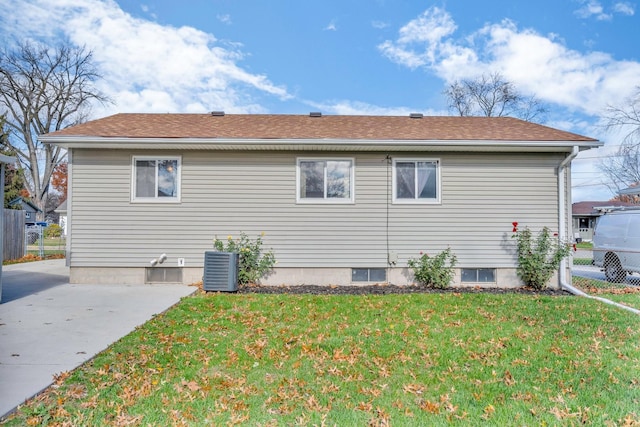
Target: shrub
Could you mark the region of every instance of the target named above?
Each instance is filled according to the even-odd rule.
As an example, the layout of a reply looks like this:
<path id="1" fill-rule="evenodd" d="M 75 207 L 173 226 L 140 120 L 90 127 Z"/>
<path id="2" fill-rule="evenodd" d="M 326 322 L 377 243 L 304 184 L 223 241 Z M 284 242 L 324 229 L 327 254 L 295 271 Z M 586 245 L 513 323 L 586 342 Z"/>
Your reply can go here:
<path id="1" fill-rule="evenodd" d="M 561 241 L 556 235 L 552 236 L 548 227 L 544 227 L 537 237 L 534 237 L 530 229 L 526 228 L 519 230 L 517 222 L 513 222 L 513 237 L 517 243 L 516 247 L 518 262 L 517 274 L 525 285 L 540 290 L 546 288 L 549 280 L 558 269 L 562 260 L 568 256 L 571 252 L 571 245 Z"/>
<path id="2" fill-rule="evenodd" d="M 45 228 L 43 232 L 45 238 L 59 238 L 61 235 L 62 230 L 60 226 L 57 224 L 50 224 Z"/>
<path id="3" fill-rule="evenodd" d="M 216 250 L 226 252 L 235 252 L 239 254 L 239 265 L 238 282 L 241 284 L 254 284 L 271 270 L 276 263 L 275 254 L 271 251 L 263 252 L 262 246 L 263 244 L 262 237 L 264 233 L 252 241 L 245 233 L 241 233 L 239 238 L 235 240 L 229 235 L 226 241 L 214 238 L 214 246 Z"/>
<path id="4" fill-rule="evenodd" d="M 451 252 L 450 248 L 448 248 L 432 257 L 420 252 L 421 256 L 417 259 L 412 258 L 408 260 L 408 265 L 413 271 L 416 281 L 421 284 L 429 287 L 443 289 L 448 287 L 453 279 L 454 275 L 454 267 L 457 261 L 456 256 Z"/>

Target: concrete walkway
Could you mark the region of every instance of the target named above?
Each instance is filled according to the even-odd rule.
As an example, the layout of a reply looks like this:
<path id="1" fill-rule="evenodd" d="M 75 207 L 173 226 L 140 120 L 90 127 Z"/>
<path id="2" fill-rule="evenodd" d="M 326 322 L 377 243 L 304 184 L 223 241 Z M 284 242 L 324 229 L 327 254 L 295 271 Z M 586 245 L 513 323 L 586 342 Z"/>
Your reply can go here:
<path id="1" fill-rule="evenodd" d="M 11 412 L 26 400 L 49 386 L 56 374 L 76 368 L 143 323 L 177 303 L 181 298 L 194 292 L 197 288 L 181 285 L 98 285 L 84 284 L 72 285 L 68 283 L 68 270 L 65 266 L 65 260 L 50 260 L 38 262 L 4 266 L 2 275 L 3 291 L 0 307 L 0 418 Z"/>

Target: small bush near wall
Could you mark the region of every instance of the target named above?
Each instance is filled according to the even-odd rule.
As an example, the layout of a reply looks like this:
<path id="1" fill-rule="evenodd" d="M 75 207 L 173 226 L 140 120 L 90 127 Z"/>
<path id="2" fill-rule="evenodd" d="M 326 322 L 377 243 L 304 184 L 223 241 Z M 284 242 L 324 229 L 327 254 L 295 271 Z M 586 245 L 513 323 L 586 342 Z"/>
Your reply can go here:
<path id="1" fill-rule="evenodd" d="M 239 263 L 238 282 L 241 284 L 253 284 L 258 283 L 259 279 L 266 275 L 273 267 L 276 263 L 275 254 L 271 251 L 263 251 L 262 247 L 263 243 L 262 238 L 263 234 L 252 240 L 245 233 L 241 233 L 239 238 L 234 240 L 232 236 L 228 236 L 226 241 L 221 240 L 216 237 L 214 240 L 214 246 L 216 250 L 226 252 L 234 252 L 239 254 Z"/>
<path id="2" fill-rule="evenodd" d="M 450 247 L 432 257 L 425 253 L 420 253 L 420 257 L 416 259 L 412 258 L 408 260 L 408 265 L 413 271 L 416 281 L 421 284 L 429 287 L 443 289 L 448 287 L 453 279 L 454 275 L 454 267 L 457 261 L 456 256 L 451 252 Z"/>
<path id="3" fill-rule="evenodd" d="M 552 236 L 550 230 L 545 226 L 536 238 L 529 228 L 518 229 L 518 223 L 513 221 L 513 237 L 517 243 L 516 249 L 518 260 L 518 266 L 517 271 L 518 275 L 525 285 L 540 290 L 546 288 L 551 277 L 558 269 L 562 260 L 570 254 L 572 246 L 561 241 L 556 234 Z"/>

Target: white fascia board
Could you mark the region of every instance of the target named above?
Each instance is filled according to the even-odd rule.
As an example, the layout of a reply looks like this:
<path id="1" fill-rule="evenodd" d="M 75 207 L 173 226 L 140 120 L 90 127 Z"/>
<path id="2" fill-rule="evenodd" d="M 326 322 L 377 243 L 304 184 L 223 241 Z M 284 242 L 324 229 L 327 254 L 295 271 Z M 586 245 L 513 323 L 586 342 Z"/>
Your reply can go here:
<path id="1" fill-rule="evenodd" d="M 0 154 L 0 163 L 10 163 L 12 164 L 16 162 L 16 157 L 4 155 L 5 154 Z"/>
<path id="2" fill-rule="evenodd" d="M 434 150 L 501 151 L 570 151 L 572 147 L 577 146 L 583 149 L 597 148 L 604 144 L 599 141 L 509 141 L 487 140 L 347 140 L 325 139 L 234 139 L 202 138 L 142 138 L 108 137 L 42 136 L 40 140 L 46 143 L 68 148 L 148 149 L 230 150 L 310 150 L 327 149 L 343 151 L 418 150 L 430 151 Z"/>

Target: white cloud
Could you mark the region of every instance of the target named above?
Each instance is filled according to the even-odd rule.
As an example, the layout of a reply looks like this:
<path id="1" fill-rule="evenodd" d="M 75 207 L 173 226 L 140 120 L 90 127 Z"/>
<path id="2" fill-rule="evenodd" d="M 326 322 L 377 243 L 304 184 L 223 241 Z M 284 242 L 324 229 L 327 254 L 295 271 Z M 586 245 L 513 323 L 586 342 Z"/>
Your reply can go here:
<path id="1" fill-rule="evenodd" d="M 635 6 L 629 2 L 624 1 L 616 2 L 613 4 L 611 12 L 607 12 L 601 3 L 596 0 L 583 0 L 580 2 L 584 5 L 574 12 L 576 16 L 583 19 L 592 18 L 603 21 L 609 21 L 613 19 L 613 13 L 616 13 L 629 16 L 633 16 L 635 12 Z"/>
<path id="2" fill-rule="evenodd" d="M 307 101 L 307 104 L 316 110 L 330 114 L 345 115 L 367 115 L 390 116 L 407 116 L 411 113 L 415 113 L 419 112 L 425 115 L 446 115 L 447 111 L 438 111 L 429 109 L 424 110 L 406 107 L 385 107 L 357 101 L 345 100 L 335 100 L 322 103 Z"/>
<path id="3" fill-rule="evenodd" d="M 453 38 L 456 26 L 449 14 L 434 6 L 400 29 L 396 41 L 388 40 L 378 46 L 379 50 L 392 61 L 412 69 L 423 67 L 434 72 L 448 83 L 463 78 L 472 78 L 484 72 L 499 71 L 525 93 L 534 94 L 542 100 L 576 111 L 596 116 L 609 104 L 614 104 L 629 95 L 633 88 L 640 83 L 640 63 L 633 61 L 617 61 L 609 54 L 598 52 L 584 53 L 569 49 L 554 35 L 542 35 L 531 29 L 520 30 L 512 21 L 504 20 L 496 24 L 488 24 L 464 38 Z"/>
<path id="4" fill-rule="evenodd" d="M 623 15 L 632 16 L 635 14 L 635 10 L 634 5 L 628 2 L 617 2 L 619 3 L 615 3 L 613 8 L 615 12 L 623 14 Z"/>
<path id="5" fill-rule="evenodd" d="M 337 26 L 334 19 L 322 30 L 329 31 L 337 31 Z"/>
<path id="6" fill-rule="evenodd" d="M 453 64 L 461 62 L 469 63 L 475 56 L 472 50 L 454 44 L 447 37 L 454 33 L 457 27 L 451 16 L 445 11 L 437 7 L 433 7 L 428 9 L 417 18 L 404 25 L 398 32 L 398 37 L 396 41 L 386 41 L 378 45 L 378 49 L 392 61 L 413 69 L 423 66 L 431 67 L 441 60 L 449 61 Z"/>
<path id="7" fill-rule="evenodd" d="M 421 42 L 427 42 L 432 44 L 440 42 L 443 38 L 453 33 L 457 28 L 457 26 L 449 14 L 444 10 L 437 7 L 432 7 L 424 12 L 417 18 L 412 20 L 400 29 L 398 42 L 402 44 L 407 44 Z"/>
<path id="8" fill-rule="evenodd" d="M 387 40 L 378 46 L 378 49 L 391 61 L 413 69 L 426 65 L 427 63 L 426 59 L 419 53 L 408 49 L 403 46 Z"/>
<path id="9" fill-rule="evenodd" d="M 380 29 L 388 28 L 389 24 L 382 21 L 372 21 L 371 24 L 373 28 Z"/>
<path id="10" fill-rule="evenodd" d="M 228 14 L 220 14 L 216 15 L 216 17 L 219 21 L 225 24 L 229 25 L 232 23 L 231 18 L 232 17 Z"/>
<path id="11" fill-rule="evenodd" d="M 99 87 L 118 104 L 101 109 L 95 107 L 94 112 L 101 115 L 117 112 L 203 112 L 223 109 L 229 112 L 262 112 L 253 98 L 266 95 L 286 99 L 291 97 L 285 88 L 274 84 L 266 76 L 245 71 L 239 64 L 244 54 L 234 44 L 220 42 L 212 35 L 188 26 L 176 28 L 137 18 L 126 13 L 112 0 L 0 0 L 4 10 L 12 10 L 11 18 L 0 17 L 3 30 L 18 39 L 50 39 L 54 37 L 66 38 L 75 44 L 84 46 L 93 51 L 93 57 L 103 78 Z"/>
<path id="12" fill-rule="evenodd" d="M 604 9 L 600 2 L 596 0 L 590 0 L 584 4 L 584 6 L 575 11 L 576 16 L 583 18 L 587 18 L 594 17 L 598 20 L 612 20 L 612 15 L 604 12 Z"/>

